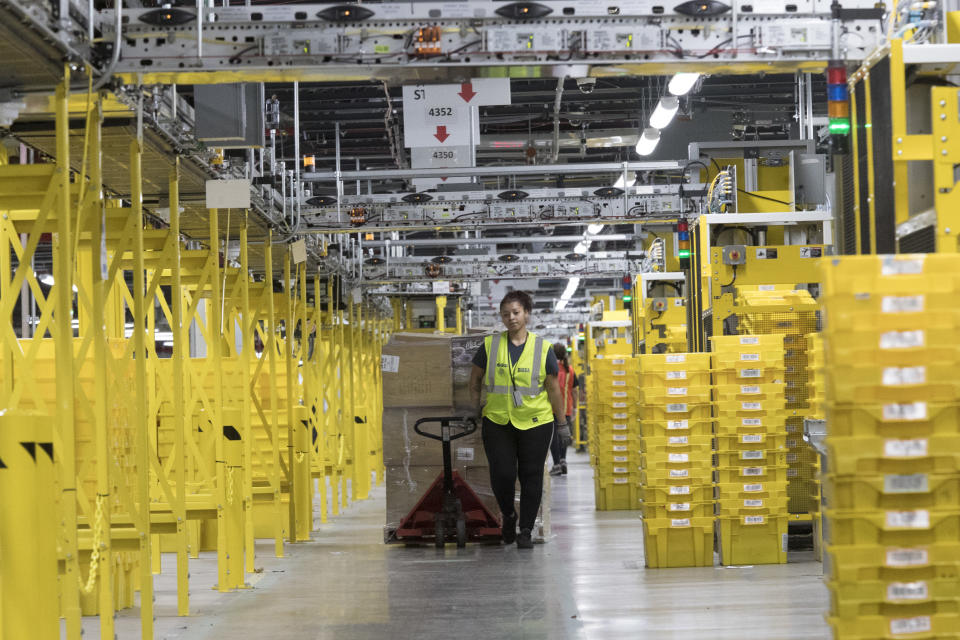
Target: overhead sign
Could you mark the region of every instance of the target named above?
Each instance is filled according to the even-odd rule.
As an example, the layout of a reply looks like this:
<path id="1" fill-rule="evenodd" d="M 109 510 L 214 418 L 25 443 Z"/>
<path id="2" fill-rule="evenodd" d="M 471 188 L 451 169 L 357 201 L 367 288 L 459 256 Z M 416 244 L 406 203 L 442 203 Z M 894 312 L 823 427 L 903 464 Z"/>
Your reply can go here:
<path id="1" fill-rule="evenodd" d="M 472 116 L 472 110 L 479 106 L 503 104 L 511 104 L 509 78 L 482 78 L 459 84 L 423 85 L 408 85 L 403 87 L 404 119 L 404 145 L 410 148 L 434 146 L 468 146 L 477 142 L 477 138 L 471 139 L 471 122 L 478 120 Z"/>

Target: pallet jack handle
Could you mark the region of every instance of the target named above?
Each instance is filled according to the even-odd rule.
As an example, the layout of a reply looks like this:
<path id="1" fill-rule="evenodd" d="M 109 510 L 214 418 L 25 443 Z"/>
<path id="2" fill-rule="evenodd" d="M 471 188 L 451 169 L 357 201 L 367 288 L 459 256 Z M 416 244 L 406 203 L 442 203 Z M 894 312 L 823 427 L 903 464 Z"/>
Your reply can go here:
<path id="1" fill-rule="evenodd" d="M 417 420 L 414 426 L 415 432 L 422 436 L 442 442 L 443 452 L 444 484 L 444 490 L 452 495 L 453 491 L 453 481 L 452 472 L 453 468 L 451 446 L 452 441 L 474 433 L 478 427 L 476 419 L 468 417 L 453 416 L 451 417 L 427 417 Z M 431 423 L 440 423 L 441 430 L 440 434 L 428 432 L 421 429 L 421 424 L 429 424 Z M 456 433 L 455 429 L 460 429 Z"/>

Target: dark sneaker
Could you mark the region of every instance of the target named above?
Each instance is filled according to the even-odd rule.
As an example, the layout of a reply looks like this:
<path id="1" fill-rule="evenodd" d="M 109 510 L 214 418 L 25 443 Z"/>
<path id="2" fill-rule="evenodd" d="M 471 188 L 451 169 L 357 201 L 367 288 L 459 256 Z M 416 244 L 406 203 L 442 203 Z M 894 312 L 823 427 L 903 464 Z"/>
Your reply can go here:
<path id="1" fill-rule="evenodd" d="M 516 540 L 517 545 L 518 549 L 533 549 L 534 545 L 532 540 L 531 529 L 522 529 L 519 534 Z"/>
<path id="2" fill-rule="evenodd" d="M 567 475 L 568 473 L 567 465 L 565 461 L 562 461 L 560 465 L 562 475 Z"/>
<path id="3" fill-rule="evenodd" d="M 560 476 L 565 471 L 561 465 L 555 465 L 549 470 L 549 475 L 554 476 Z"/>
<path id="4" fill-rule="evenodd" d="M 502 527 L 502 539 L 504 544 L 511 544 L 516 540 L 517 536 L 516 521 L 517 523 L 517 514 L 515 513 L 509 516 L 504 516 Z"/>

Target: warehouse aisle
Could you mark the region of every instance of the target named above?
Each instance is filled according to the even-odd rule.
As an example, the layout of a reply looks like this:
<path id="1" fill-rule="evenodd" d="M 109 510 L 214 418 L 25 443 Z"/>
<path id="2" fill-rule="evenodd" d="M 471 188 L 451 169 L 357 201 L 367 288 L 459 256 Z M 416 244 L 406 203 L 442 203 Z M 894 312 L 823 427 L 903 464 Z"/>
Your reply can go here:
<path id="1" fill-rule="evenodd" d="M 648 570 L 644 569 L 641 530 L 636 514 L 594 511 L 592 474 L 586 455 L 573 455 L 571 474 L 553 483 L 553 540 L 521 555 L 515 547 L 470 547 L 460 552 L 451 545 L 443 553 L 432 548 L 385 547 L 382 543 L 384 492 L 379 488 L 368 501 L 351 506 L 346 514 L 315 533 L 315 542 L 289 546 L 287 559 L 272 558 L 268 542 L 259 546 L 258 566 L 265 568 L 251 591 L 223 595 L 211 590 L 216 568 L 209 554 L 192 564 L 193 617 L 176 618 L 172 568 L 157 580 L 157 638 L 167 640 L 207 640 L 223 638 L 265 638 L 270 640 L 482 637 L 486 639 L 634 638 L 667 639 L 821 639 L 829 636 L 822 616 L 827 604 L 818 562 L 802 562 L 781 566 Z M 118 638 L 138 638 L 136 611 L 124 611 L 118 618 Z M 86 637 L 97 637 L 94 618 L 88 620 Z"/>

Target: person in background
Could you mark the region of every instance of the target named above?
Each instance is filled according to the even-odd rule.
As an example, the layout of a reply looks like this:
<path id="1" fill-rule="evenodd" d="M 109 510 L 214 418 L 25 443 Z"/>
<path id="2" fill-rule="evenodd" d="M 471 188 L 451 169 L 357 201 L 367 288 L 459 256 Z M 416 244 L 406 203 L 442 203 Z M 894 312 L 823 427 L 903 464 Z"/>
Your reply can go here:
<path id="1" fill-rule="evenodd" d="M 502 514 L 502 539 L 505 544 L 516 542 L 518 549 L 533 549 L 532 532 L 542 499 L 544 463 L 556 428 L 569 440 L 569 427 L 564 420 L 564 400 L 558 380 L 558 363 L 550 343 L 526 330 L 533 304 L 530 295 L 521 291 L 510 291 L 500 302 L 500 315 L 507 331 L 487 337 L 474 356 L 470 382 L 471 397 L 476 413 L 481 414 L 481 392 L 486 388 L 486 403 L 482 408 L 482 438 L 489 466 L 491 486 Z M 518 478 L 520 485 L 520 502 L 519 517 L 514 508 L 515 488 Z"/>
<path id="2" fill-rule="evenodd" d="M 558 343 L 553 345 L 553 350 L 558 362 L 558 380 L 564 399 L 565 415 L 559 418 L 567 423 L 572 429 L 573 423 L 573 414 L 575 403 L 574 389 L 579 386 L 577 376 L 569 363 L 568 352 L 564 345 Z M 551 476 L 565 475 L 568 473 L 566 459 L 566 454 L 571 438 L 565 438 L 555 433 L 551 445 L 551 453 L 554 465 L 550 471 Z"/>

